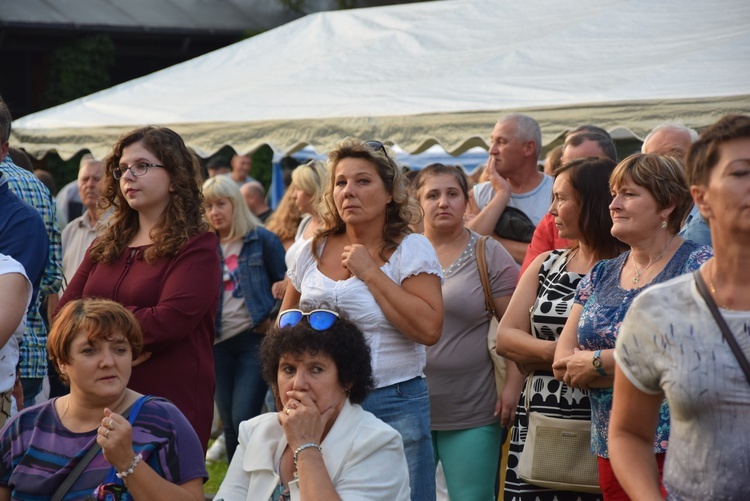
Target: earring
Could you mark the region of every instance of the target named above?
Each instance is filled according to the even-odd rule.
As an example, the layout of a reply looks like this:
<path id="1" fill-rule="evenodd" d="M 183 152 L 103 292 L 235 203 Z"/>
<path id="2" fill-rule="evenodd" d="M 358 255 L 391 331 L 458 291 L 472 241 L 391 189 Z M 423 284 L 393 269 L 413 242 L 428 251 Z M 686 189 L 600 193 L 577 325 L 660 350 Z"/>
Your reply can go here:
<path id="1" fill-rule="evenodd" d="M 662 229 L 666 230 L 667 228 L 667 223 L 666 221 L 662 221 L 661 226 Z"/>

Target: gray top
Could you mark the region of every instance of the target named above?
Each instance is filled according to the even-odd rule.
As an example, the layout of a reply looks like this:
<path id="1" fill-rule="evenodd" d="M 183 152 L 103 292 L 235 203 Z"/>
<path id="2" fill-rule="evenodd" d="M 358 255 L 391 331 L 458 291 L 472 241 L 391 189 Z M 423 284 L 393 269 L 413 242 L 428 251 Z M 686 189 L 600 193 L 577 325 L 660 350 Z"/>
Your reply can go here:
<path id="1" fill-rule="evenodd" d="M 642 292 L 634 301 L 622 324 L 614 357 L 629 381 L 646 394 L 666 394 L 671 413 L 671 432 L 664 472 L 664 484 L 669 494 L 668 499 L 723 500 L 750 500 L 750 386 L 729 345 L 724 341 L 720 330 L 695 286 L 692 274 L 686 274 Z M 720 310 L 746 356 L 750 357 L 750 312 Z"/>

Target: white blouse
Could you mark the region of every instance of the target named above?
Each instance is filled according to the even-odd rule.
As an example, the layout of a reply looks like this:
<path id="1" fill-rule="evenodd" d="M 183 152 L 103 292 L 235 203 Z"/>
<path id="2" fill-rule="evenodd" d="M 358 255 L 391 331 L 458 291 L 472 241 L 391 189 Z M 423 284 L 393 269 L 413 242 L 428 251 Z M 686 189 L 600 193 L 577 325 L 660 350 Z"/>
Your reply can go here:
<path id="1" fill-rule="evenodd" d="M 333 280 L 321 273 L 312 254 L 311 242 L 307 242 L 302 248 L 287 273 L 295 289 L 301 293 L 300 306 L 304 311 L 319 308 L 333 309 L 358 326 L 363 332 L 371 350 L 373 374 L 376 388 L 387 386 L 423 375 L 426 360 L 425 346 L 412 341 L 394 327 L 386 318 L 366 284 L 358 278 L 353 276 L 345 280 Z M 407 278 L 423 273 L 434 274 L 443 280 L 441 267 L 436 253 L 428 239 L 422 235 L 410 234 L 405 237 L 387 262 L 380 268 L 386 275 L 399 285 Z"/>

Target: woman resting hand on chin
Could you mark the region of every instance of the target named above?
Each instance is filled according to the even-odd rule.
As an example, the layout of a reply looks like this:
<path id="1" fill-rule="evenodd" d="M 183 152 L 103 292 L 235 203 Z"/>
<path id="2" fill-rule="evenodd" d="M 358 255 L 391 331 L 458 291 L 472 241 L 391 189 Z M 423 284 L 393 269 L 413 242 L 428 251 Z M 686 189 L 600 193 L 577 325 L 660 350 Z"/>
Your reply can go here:
<path id="1" fill-rule="evenodd" d="M 48 349 L 62 379 L 70 384 L 70 394 L 27 408 L 9 420 L 0 436 L 0 500 L 50 499 L 91 447 L 98 443 L 101 449 L 67 491 L 66 499 L 104 499 L 104 493 L 127 489 L 133 500 L 203 500 L 202 483 L 207 476 L 200 442 L 189 422 L 175 406 L 163 399 L 147 399 L 126 387 L 130 377 L 132 361 L 140 354 L 143 342 L 140 327 L 134 315 L 117 303 L 97 298 L 70 301 L 59 313 L 48 337 Z M 130 409 L 134 412 L 141 405 L 132 425 L 128 419 Z M 115 473 L 120 474 L 123 483 L 118 483 Z"/>
<path id="2" fill-rule="evenodd" d="M 304 313 L 300 310 L 286 310 L 279 314 L 278 325 L 267 334 L 261 346 L 262 373 L 276 396 L 279 413 L 266 413 L 241 424 L 239 445 L 215 500 L 220 501 L 268 500 L 317 501 L 356 500 L 405 501 L 409 499 L 408 473 L 401 435 L 358 405 L 366 396 L 373 383 L 369 349 L 362 333 L 353 323 L 338 317 L 338 313 L 328 310 L 315 310 Z"/>

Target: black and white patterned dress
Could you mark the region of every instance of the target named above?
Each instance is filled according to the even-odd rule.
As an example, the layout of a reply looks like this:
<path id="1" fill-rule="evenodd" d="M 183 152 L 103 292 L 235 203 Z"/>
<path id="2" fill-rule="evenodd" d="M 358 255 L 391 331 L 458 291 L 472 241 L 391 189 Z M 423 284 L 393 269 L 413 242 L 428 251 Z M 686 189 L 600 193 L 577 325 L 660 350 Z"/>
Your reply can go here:
<path id="1" fill-rule="evenodd" d="M 532 316 L 532 327 L 537 338 L 553 341 L 559 339 L 571 309 L 577 286 L 583 275 L 565 270 L 569 255 L 569 250 L 552 251 L 540 268 L 537 298 L 531 310 Z M 504 495 L 506 501 L 563 501 L 572 500 L 591 501 L 601 499 L 601 495 L 551 490 L 527 484 L 516 476 L 519 460 L 527 434 L 528 418 L 525 406 L 526 389 L 525 385 L 518 404 L 514 426 L 511 433 L 511 440 Z M 591 412 L 587 391 L 571 388 L 555 379 L 551 371 L 536 371 L 527 377 L 533 378 L 529 410 L 553 417 L 584 420 L 590 419 Z"/>

